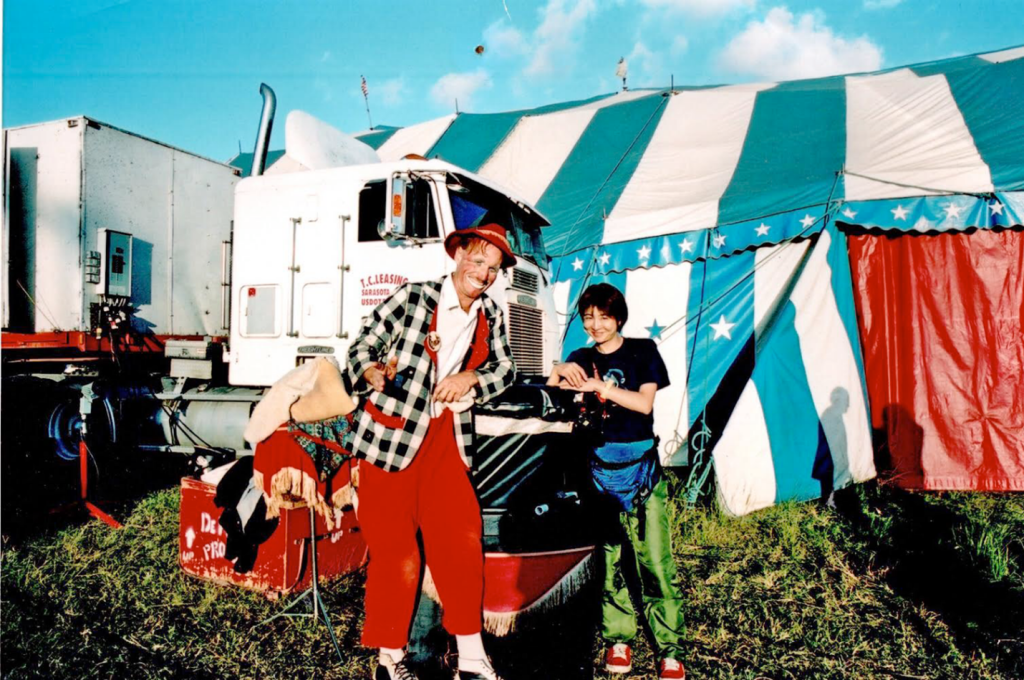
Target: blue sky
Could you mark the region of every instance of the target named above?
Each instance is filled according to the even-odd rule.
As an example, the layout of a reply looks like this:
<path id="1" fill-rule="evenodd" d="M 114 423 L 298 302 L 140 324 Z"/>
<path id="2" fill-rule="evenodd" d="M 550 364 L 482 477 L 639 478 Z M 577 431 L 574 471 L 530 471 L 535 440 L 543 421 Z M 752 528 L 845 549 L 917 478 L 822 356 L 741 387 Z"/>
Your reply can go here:
<path id="1" fill-rule="evenodd" d="M 614 72 L 619 57 L 627 57 L 630 87 L 667 86 L 672 75 L 678 85 L 790 79 L 880 69 L 1024 44 L 1024 0 L 452 0 L 379 2 L 362 0 L 8 0 L 3 3 L 3 126 L 10 127 L 82 114 L 221 161 L 252 148 L 261 105 L 257 87 L 265 81 L 277 91 L 279 118 L 271 148 L 283 148 L 283 115 L 300 108 L 350 133 L 369 127 L 358 78 L 367 76 L 373 124 L 407 125 L 453 112 L 456 98 L 462 111 L 504 111 L 593 96 L 620 88 Z"/>

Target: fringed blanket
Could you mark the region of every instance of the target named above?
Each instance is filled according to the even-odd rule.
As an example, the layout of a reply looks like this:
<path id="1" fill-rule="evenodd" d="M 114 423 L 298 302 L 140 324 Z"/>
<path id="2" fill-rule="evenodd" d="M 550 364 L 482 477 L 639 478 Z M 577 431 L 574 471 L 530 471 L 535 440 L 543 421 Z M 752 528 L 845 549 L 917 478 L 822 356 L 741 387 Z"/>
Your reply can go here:
<path id="1" fill-rule="evenodd" d="M 588 546 L 569 550 L 517 554 L 485 552 L 484 575 L 484 628 L 495 636 L 504 636 L 515 630 L 525 616 L 547 612 L 563 604 L 593 578 L 595 569 L 594 546 Z M 428 567 L 423 580 L 423 592 L 443 607 Z"/>
<path id="2" fill-rule="evenodd" d="M 356 499 L 353 487 L 353 464 L 349 442 L 353 433 L 349 417 L 339 416 L 328 420 L 311 423 L 291 423 L 278 429 L 269 437 L 257 445 L 254 458 L 253 475 L 255 486 L 262 491 L 267 507 L 267 518 L 279 517 L 281 509 L 300 501 L 312 507 L 324 520 L 330 531 L 335 528 L 335 508 L 355 505 Z"/>

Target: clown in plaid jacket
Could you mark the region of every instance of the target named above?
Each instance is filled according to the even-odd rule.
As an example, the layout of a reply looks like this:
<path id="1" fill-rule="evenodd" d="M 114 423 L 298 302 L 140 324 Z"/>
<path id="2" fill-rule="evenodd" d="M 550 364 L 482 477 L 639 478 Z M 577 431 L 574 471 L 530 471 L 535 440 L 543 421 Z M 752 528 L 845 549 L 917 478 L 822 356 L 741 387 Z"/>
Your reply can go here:
<path id="1" fill-rule="evenodd" d="M 425 436 L 431 420 L 431 396 L 437 381 L 436 364 L 427 348 L 427 337 L 440 297 L 443 280 L 402 285 L 367 318 L 358 337 L 349 349 L 347 369 L 349 382 L 364 401 L 358 412 L 352 451 L 359 457 L 387 471 L 399 471 L 411 464 Z M 476 403 L 483 403 L 504 391 L 515 379 L 515 365 L 508 342 L 501 308 L 484 294 L 476 330 L 476 340 L 485 340 L 489 351 L 475 369 L 479 382 L 476 389 Z M 472 408 L 455 415 L 456 439 L 460 453 L 468 465 L 472 464 L 473 436 Z M 374 390 L 362 379 L 367 368 L 397 359 L 397 374 L 382 393 Z"/>

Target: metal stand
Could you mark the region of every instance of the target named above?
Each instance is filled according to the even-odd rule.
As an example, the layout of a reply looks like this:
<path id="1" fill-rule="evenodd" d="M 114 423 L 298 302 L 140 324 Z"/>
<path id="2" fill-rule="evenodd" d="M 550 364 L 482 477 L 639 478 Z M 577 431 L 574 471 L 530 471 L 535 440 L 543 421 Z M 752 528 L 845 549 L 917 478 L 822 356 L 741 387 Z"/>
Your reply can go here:
<path id="1" fill-rule="evenodd" d="M 327 608 L 321 596 L 318 584 L 318 574 L 317 551 L 314 508 L 308 506 L 310 522 L 310 561 L 312 568 L 312 585 L 299 595 L 282 611 L 256 624 L 254 628 L 268 623 L 282 617 L 295 618 L 311 618 L 315 620 L 322 620 L 328 629 L 331 641 L 340 663 L 344 664 L 345 660 L 343 656 L 331 622 Z M 290 611 L 304 603 L 308 608 L 307 597 L 311 601 L 312 611 L 296 612 Z"/>
<path id="2" fill-rule="evenodd" d="M 94 518 L 102 521 L 113 529 L 121 529 L 123 525 L 88 499 L 88 448 L 86 442 L 86 424 L 83 415 L 79 435 L 79 461 L 80 483 L 80 494 L 78 500 L 51 510 L 51 514 L 62 514 L 75 510 L 84 509 L 87 514 Z"/>

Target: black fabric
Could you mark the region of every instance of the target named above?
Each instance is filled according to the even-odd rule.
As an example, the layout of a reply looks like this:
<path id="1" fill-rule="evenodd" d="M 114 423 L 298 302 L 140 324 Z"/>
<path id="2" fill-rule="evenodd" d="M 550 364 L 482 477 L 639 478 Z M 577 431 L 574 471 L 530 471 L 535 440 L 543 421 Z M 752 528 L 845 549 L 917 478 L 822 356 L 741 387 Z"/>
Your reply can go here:
<path id="1" fill-rule="evenodd" d="M 637 392 L 643 384 L 654 383 L 659 390 L 670 384 L 667 369 L 653 340 L 633 338 L 623 338 L 623 344 L 614 352 L 605 355 L 591 347 L 578 349 L 570 354 L 567 361 L 579 364 L 589 375 L 593 375 L 595 367 L 600 380 L 613 383 L 622 389 Z M 645 414 L 630 410 L 608 401 L 605 406 L 607 417 L 603 419 L 602 434 L 605 442 L 633 442 L 654 438 L 653 413 Z"/>
<path id="2" fill-rule="evenodd" d="M 477 455 L 474 460 L 473 478 L 485 517 L 485 549 L 512 552 L 528 552 L 540 550 L 563 549 L 593 544 L 596 540 L 593 510 L 596 497 L 588 469 L 588 449 L 579 445 L 576 438 L 567 433 L 529 434 L 513 434 L 494 437 L 477 435 Z"/>
<path id="3" fill-rule="evenodd" d="M 223 476 L 217 486 L 214 499 L 215 506 L 222 508 L 233 507 L 240 501 L 253 476 L 253 456 L 243 456 L 237 460 Z"/>
<path id="4" fill-rule="evenodd" d="M 573 424 L 573 433 L 581 444 L 591 448 L 598 448 L 606 442 L 604 432 L 604 425 L 608 415 L 606 408 L 606 402 L 602 400 L 594 393 L 578 393 L 578 399 L 576 406 L 577 410 Z"/>
<path id="5" fill-rule="evenodd" d="M 226 533 L 225 559 L 234 560 L 234 570 L 239 573 L 251 571 L 258 555 L 259 545 L 269 539 L 279 524 L 278 518 L 268 520 L 266 516 L 266 504 L 261 495 L 247 522 L 243 523 L 238 511 L 238 505 L 246 491 L 252 483 L 253 469 L 253 456 L 245 456 L 236 461 L 223 477 L 217 487 L 214 500 L 216 506 L 224 509 L 218 522 Z"/>

